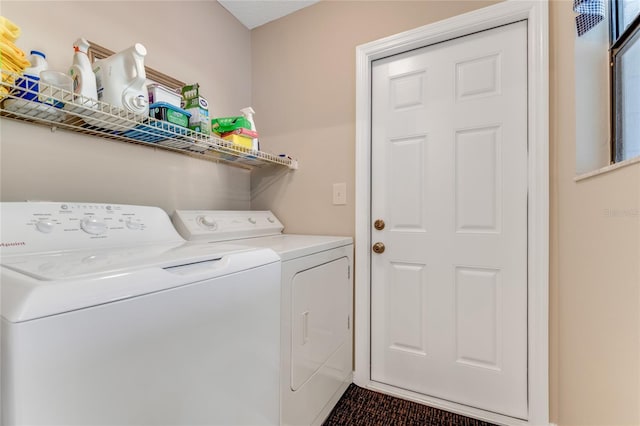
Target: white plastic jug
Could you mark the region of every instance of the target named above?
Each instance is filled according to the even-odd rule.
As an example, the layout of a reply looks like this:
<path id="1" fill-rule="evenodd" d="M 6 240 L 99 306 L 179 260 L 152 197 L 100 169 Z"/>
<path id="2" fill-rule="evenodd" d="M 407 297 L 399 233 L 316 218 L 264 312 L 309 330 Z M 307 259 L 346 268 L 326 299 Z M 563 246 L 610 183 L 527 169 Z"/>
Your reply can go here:
<path id="1" fill-rule="evenodd" d="M 146 75 L 144 65 L 144 58 L 148 52 L 141 43 L 136 43 L 132 47 L 108 57 L 94 62 L 93 68 L 96 78 L 97 95 L 99 100 L 108 104 L 125 109 L 136 114 L 148 115 L 148 95 L 146 85 Z"/>
<path id="2" fill-rule="evenodd" d="M 42 52 L 34 50 L 30 50 L 30 55 L 26 58 L 30 62 L 30 66 L 24 70 L 24 74 L 32 76 L 39 77 L 40 72 L 48 69 L 48 64 L 46 60 L 46 55 Z"/>
<path id="3" fill-rule="evenodd" d="M 16 80 L 16 86 L 25 90 L 16 90 L 14 93 L 15 96 L 28 100 L 37 100 L 39 88 L 40 73 L 48 69 L 48 65 L 45 54 L 39 51 L 31 50 L 29 56 L 27 56 L 30 66 L 23 71 L 24 77 L 21 77 Z"/>

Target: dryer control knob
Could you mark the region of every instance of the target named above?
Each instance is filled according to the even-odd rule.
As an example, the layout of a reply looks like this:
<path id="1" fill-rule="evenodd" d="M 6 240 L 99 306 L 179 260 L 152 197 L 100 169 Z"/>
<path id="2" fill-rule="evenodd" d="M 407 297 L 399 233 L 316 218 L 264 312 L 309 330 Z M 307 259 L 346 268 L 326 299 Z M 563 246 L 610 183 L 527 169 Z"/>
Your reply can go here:
<path id="1" fill-rule="evenodd" d="M 249 220 L 248 221 L 252 224 L 256 224 L 257 223 L 256 219 L 255 219 L 251 217 L 247 219 Z"/>
<path id="2" fill-rule="evenodd" d="M 81 221 L 81 229 L 86 232 L 93 235 L 99 235 L 105 233 L 107 230 L 107 225 L 94 218 L 86 218 Z"/>
<path id="3" fill-rule="evenodd" d="M 54 228 L 54 224 L 52 221 L 48 220 L 41 220 L 36 223 L 36 226 L 37 230 L 43 233 L 50 233 L 52 232 Z"/>

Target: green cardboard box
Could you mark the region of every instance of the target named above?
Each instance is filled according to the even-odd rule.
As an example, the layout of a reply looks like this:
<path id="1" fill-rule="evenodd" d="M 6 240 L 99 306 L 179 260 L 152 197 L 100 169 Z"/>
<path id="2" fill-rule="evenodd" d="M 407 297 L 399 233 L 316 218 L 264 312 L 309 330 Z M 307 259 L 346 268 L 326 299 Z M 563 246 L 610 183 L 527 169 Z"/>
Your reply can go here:
<path id="1" fill-rule="evenodd" d="M 198 83 L 183 86 L 181 90 L 182 96 L 183 105 L 183 109 L 189 110 L 189 109 L 197 107 L 204 109 L 208 111 L 208 102 L 204 97 L 200 96 Z"/>
<path id="2" fill-rule="evenodd" d="M 189 128 L 198 132 L 208 135 L 211 133 L 211 125 L 209 117 L 208 104 L 207 100 L 204 97 L 200 96 L 198 83 L 183 86 L 181 90 L 182 95 L 183 109 L 190 113 L 191 115 L 189 119 Z"/>

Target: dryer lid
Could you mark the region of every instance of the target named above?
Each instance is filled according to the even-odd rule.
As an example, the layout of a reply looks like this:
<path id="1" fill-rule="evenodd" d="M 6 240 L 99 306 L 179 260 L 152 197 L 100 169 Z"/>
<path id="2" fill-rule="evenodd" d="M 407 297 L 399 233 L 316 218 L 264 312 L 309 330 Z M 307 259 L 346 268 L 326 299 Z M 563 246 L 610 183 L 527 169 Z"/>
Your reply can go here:
<path id="1" fill-rule="evenodd" d="M 280 255 L 282 262 L 293 259 L 352 244 L 353 242 L 352 237 L 315 235 L 282 234 L 271 236 L 254 238 L 235 241 L 237 243 L 245 244 L 248 246 L 270 248 Z"/>

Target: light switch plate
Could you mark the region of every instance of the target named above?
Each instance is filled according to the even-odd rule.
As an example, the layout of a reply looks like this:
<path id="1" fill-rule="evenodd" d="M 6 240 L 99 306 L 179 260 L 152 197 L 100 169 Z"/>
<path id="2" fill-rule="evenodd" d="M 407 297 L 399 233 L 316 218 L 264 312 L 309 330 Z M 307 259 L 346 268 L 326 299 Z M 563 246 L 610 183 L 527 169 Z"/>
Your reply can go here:
<path id="1" fill-rule="evenodd" d="M 336 183 L 334 184 L 333 185 L 333 205 L 346 205 L 346 183 Z"/>

